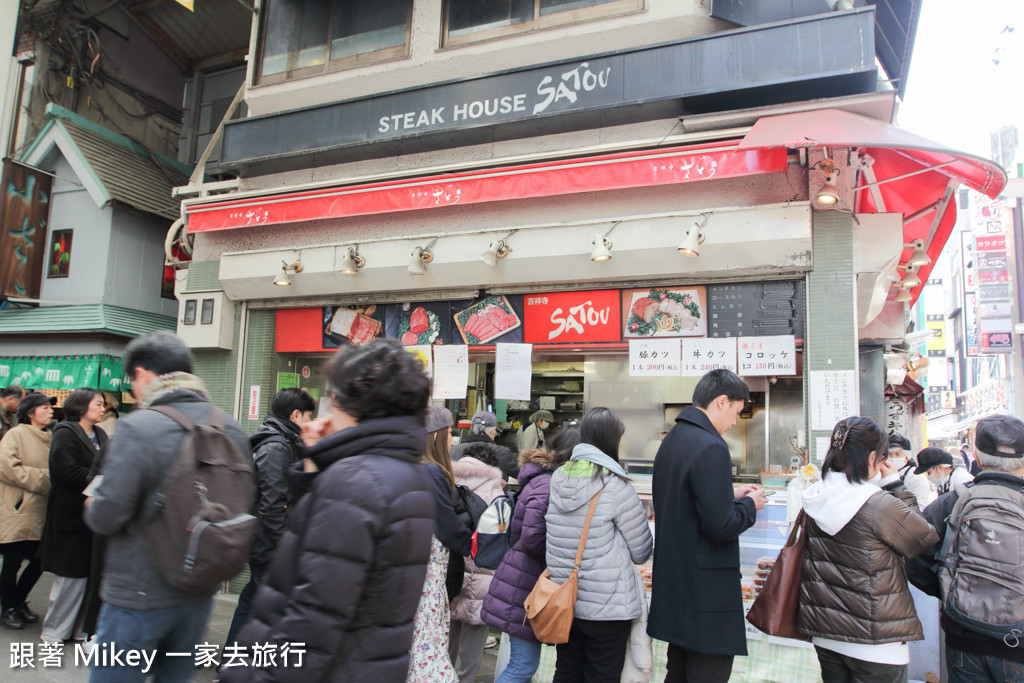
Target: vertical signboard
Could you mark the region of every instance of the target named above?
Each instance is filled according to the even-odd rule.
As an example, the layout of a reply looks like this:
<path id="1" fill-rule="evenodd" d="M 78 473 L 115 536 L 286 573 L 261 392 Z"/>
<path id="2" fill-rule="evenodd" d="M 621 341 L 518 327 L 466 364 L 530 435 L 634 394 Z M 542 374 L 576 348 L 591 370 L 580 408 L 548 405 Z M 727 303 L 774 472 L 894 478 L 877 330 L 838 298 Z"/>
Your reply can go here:
<path id="1" fill-rule="evenodd" d="M 53 177 L 9 160 L 4 160 L 0 196 L 0 293 L 5 297 L 36 299 L 40 297 L 43 267 L 46 249 L 46 236 L 52 181 Z"/>
<path id="2" fill-rule="evenodd" d="M 1013 322 L 1011 318 L 1011 280 L 1008 259 L 1008 242 L 1010 235 L 1011 217 L 1005 202 L 981 197 L 975 204 L 973 220 L 975 231 L 975 262 L 978 322 L 981 353 L 1010 353 L 1013 347 Z"/>
<path id="3" fill-rule="evenodd" d="M 965 352 L 968 357 L 976 357 L 980 355 L 980 343 L 977 316 L 977 302 L 975 274 L 974 267 L 975 245 L 974 234 L 966 230 L 961 233 L 962 249 L 961 247 L 964 300 L 963 307 L 964 336 Z"/>

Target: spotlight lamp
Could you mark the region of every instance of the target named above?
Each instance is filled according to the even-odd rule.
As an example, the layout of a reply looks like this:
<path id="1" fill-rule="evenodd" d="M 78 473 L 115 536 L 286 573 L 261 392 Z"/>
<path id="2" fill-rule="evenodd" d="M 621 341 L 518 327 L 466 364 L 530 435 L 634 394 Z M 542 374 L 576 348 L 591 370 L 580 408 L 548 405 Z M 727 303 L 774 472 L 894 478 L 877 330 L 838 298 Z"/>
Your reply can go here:
<path id="1" fill-rule="evenodd" d="M 480 260 L 491 267 L 496 267 L 498 260 L 506 258 L 511 252 L 511 248 L 507 245 L 507 241 L 516 231 L 511 231 L 501 239 L 490 243 L 488 247 L 480 256 Z"/>
<path id="2" fill-rule="evenodd" d="M 836 166 L 834 160 L 827 156 L 814 164 L 811 168 L 818 167 L 825 173 L 824 183 L 815 195 L 815 200 L 819 205 L 830 207 L 835 206 L 839 200 L 839 196 L 835 184 L 836 179 L 841 171 Z"/>
<path id="3" fill-rule="evenodd" d="M 916 288 L 922 284 L 920 277 L 916 273 L 916 267 L 909 265 L 898 267 L 905 270 L 905 276 L 900 280 L 899 285 L 901 288 L 910 289 Z"/>
<path id="4" fill-rule="evenodd" d="M 911 295 L 908 289 L 902 288 L 904 287 L 899 287 L 893 301 L 901 303 L 909 303 L 912 299 Z"/>
<path id="5" fill-rule="evenodd" d="M 282 260 L 282 268 L 280 274 L 274 279 L 273 284 L 279 286 L 289 286 L 292 284 L 290 279 L 289 274 L 301 273 L 303 269 L 302 263 L 298 261 L 290 264 Z"/>
<path id="6" fill-rule="evenodd" d="M 600 232 L 595 235 L 593 243 L 594 247 L 591 254 L 591 261 L 596 262 L 601 262 L 611 260 L 612 256 L 611 250 L 612 246 L 612 242 L 608 240 L 606 236 Z"/>
<path id="7" fill-rule="evenodd" d="M 711 214 L 703 214 L 703 219 L 700 223 L 694 222 L 683 240 L 676 249 L 680 254 L 694 258 L 700 256 L 700 245 L 705 241 L 705 235 L 702 228 L 707 224 Z"/>
<path id="8" fill-rule="evenodd" d="M 433 257 L 431 249 L 438 239 L 436 237 L 425 247 L 416 246 L 411 254 L 412 258 L 407 270 L 412 275 L 422 275 L 426 273 L 426 264 L 433 262 Z"/>
<path id="9" fill-rule="evenodd" d="M 365 266 L 365 258 L 360 255 L 358 249 L 358 245 L 354 247 L 343 247 L 341 262 L 339 268 L 339 272 L 343 274 L 352 275 L 357 274 L 359 269 Z"/>
<path id="10" fill-rule="evenodd" d="M 924 240 L 916 239 L 908 243 L 903 245 L 905 249 L 912 249 L 913 253 L 908 260 L 908 265 L 918 267 L 930 264 L 932 260 L 925 250 Z"/>

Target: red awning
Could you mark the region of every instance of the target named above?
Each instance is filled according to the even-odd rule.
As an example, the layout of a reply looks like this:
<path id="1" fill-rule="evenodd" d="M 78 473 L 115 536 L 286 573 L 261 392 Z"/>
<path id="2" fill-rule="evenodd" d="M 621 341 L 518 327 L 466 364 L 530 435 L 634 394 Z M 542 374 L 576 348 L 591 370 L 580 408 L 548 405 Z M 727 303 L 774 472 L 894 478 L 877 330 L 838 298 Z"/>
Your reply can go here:
<path id="1" fill-rule="evenodd" d="M 852 148 L 859 167 L 854 184 L 854 213 L 899 213 L 904 215 L 904 244 L 916 239 L 923 240 L 933 263 L 917 270 L 922 283 L 926 283 L 934 263 L 951 233 L 956 220 L 955 189 L 961 184 L 995 198 L 1003 189 L 1007 180 L 1005 172 L 998 164 L 982 158 L 959 152 L 881 121 L 839 110 L 824 110 L 767 117 L 758 120 L 740 143 L 740 148 L 753 149 L 836 147 Z M 906 249 L 901 256 L 901 264 L 909 258 L 911 251 Z M 919 287 L 911 292 L 915 302 L 920 293 Z"/>
<path id="2" fill-rule="evenodd" d="M 786 149 L 742 150 L 732 141 L 713 145 L 701 145 L 607 155 L 361 185 L 339 186 L 308 191 L 216 201 L 191 203 L 186 206 L 187 226 L 190 233 L 410 210 L 422 210 L 485 202 L 684 183 L 720 178 L 786 171 L 787 155 Z"/>

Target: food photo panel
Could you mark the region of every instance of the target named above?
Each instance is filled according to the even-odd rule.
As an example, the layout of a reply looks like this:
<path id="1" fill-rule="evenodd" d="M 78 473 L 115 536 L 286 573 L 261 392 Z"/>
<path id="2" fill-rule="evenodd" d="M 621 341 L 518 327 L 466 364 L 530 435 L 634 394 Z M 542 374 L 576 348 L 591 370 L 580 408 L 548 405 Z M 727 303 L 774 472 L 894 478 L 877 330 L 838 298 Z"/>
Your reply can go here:
<path id="1" fill-rule="evenodd" d="M 336 348 L 346 345 L 360 346 L 370 342 L 376 337 L 381 336 L 384 323 L 384 306 L 372 304 L 363 306 L 335 306 L 323 307 L 323 319 L 324 325 L 323 348 Z"/>
<path id="2" fill-rule="evenodd" d="M 705 337 L 707 333 L 707 320 L 706 287 L 699 286 L 679 288 L 674 287 L 622 290 L 623 307 L 622 318 L 624 322 L 623 338 Z"/>
<path id="3" fill-rule="evenodd" d="M 385 336 L 397 338 L 406 346 L 451 344 L 452 325 L 450 301 L 439 302 L 390 304 L 385 307 Z"/>
<path id="4" fill-rule="evenodd" d="M 523 339 L 522 321 L 523 317 L 523 295 L 489 295 L 472 301 L 451 302 L 452 317 L 457 333 L 453 332 L 452 337 L 453 343 L 464 343 L 470 345 L 492 345 L 498 343 L 522 343 Z"/>

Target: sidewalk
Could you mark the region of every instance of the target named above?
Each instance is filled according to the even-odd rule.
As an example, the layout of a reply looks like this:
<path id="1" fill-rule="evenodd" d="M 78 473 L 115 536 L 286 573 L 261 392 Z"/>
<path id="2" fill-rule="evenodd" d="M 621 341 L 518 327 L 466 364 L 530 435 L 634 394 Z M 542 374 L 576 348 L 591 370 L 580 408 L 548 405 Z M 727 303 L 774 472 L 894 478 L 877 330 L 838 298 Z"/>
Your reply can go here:
<path id="1" fill-rule="evenodd" d="M 88 681 L 89 673 L 86 665 L 75 666 L 75 649 L 73 643 L 65 643 L 61 667 L 43 667 L 38 656 L 38 650 L 41 621 L 34 624 L 27 624 L 25 629 L 18 631 L 0 627 L 0 680 L 5 682 L 14 681 L 81 683 Z M 220 646 L 224 643 L 237 600 L 234 595 L 219 595 L 214 598 L 214 607 L 205 638 L 206 642 Z M 28 598 L 33 612 L 44 615 L 48 602 L 48 598 L 53 575 L 45 572 Z M 16 644 L 32 644 L 36 653 L 35 668 L 11 668 L 12 658 L 12 647 Z M 493 682 L 497 648 L 485 651 L 475 683 L 489 683 Z M 199 668 L 193 680 L 197 683 L 209 683 L 217 678 L 213 668 Z"/>

